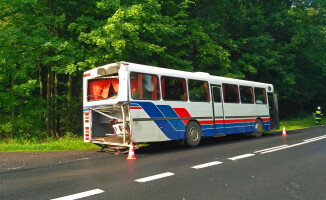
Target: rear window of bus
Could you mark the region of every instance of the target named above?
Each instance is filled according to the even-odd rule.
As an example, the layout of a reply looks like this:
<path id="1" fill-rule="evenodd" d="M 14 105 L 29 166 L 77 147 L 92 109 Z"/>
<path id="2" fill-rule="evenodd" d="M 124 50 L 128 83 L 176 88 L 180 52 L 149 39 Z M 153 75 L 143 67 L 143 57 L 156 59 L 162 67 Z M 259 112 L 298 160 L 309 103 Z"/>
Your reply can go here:
<path id="1" fill-rule="evenodd" d="M 117 98 L 118 93 L 119 89 L 119 80 L 118 78 L 111 77 L 111 78 L 88 80 L 87 99 L 89 101 L 94 101 L 108 99 L 113 99 Z"/>

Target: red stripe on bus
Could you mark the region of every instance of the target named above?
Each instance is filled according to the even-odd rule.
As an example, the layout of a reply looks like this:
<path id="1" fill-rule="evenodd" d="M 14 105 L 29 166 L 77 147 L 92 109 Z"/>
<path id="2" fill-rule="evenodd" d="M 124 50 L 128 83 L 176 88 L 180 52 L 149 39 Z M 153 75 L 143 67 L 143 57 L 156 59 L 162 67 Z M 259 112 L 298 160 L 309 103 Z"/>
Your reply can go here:
<path id="1" fill-rule="evenodd" d="M 246 123 L 250 122 L 254 122 L 257 120 L 255 119 L 236 119 L 232 120 L 224 120 L 224 123 L 241 123 L 248 122 Z"/>
<path id="2" fill-rule="evenodd" d="M 184 108 L 173 108 L 173 109 L 177 114 L 179 117 L 191 117 L 191 116 L 188 111 Z M 187 124 L 190 120 L 188 119 L 184 119 L 186 120 L 181 120 L 183 121 L 186 126 Z"/>
<path id="3" fill-rule="evenodd" d="M 255 119 L 231 119 L 233 120 L 229 119 L 231 120 L 215 120 L 216 125 L 217 124 L 230 123 L 247 123 L 254 122 L 257 120 Z M 207 120 L 203 121 L 199 121 L 199 123 L 203 125 L 208 124 L 213 124 L 213 121 L 211 120 Z M 262 120 L 265 122 L 266 121 L 270 121 L 270 118 L 263 118 Z"/>
<path id="4" fill-rule="evenodd" d="M 202 125 L 209 124 L 213 124 L 213 120 L 206 120 L 204 121 L 200 121 L 198 122 Z"/>
<path id="5" fill-rule="evenodd" d="M 130 109 L 142 109 L 142 107 L 130 107 Z"/>

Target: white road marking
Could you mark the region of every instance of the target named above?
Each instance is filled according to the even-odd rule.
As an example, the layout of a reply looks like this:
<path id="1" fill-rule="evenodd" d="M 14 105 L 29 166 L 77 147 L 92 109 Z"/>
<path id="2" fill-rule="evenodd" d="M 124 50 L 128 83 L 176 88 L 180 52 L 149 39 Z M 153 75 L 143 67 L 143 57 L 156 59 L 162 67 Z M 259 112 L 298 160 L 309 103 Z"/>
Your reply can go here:
<path id="1" fill-rule="evenodd" d="M 75 194 L 67 196 L 54 199 L 51 200 L 73 200 L 82 198 L 98 194 L 103 193 L 104 191 L 100 189 L 96 189 L 88 191 Z"/>
<path id="2" fill-rule="evenodd" d="M 277 151 L 285 149 L 292 147 L 293 146 L 286 145 L 284 146 L 279 148 L 268 150 L 261 152 L 261 154 L 263 154 Z"/>
<path id="3" fill-rule="evenodd" d="M 260 154 L 263 154 L 269 153 L 285 149 L 290 148 L 304 144 L 308 143 L 310 142 L 302 142 L 300 143 L 299 143 L 291 145 L 286 146 L 281 148 L 269 150 L 270 151 L 265 151 Z"/>
<path id="4" fill-rule="evenodd" d="M 222 164 L 223 162 L 218 161 L 215 161 L 211 162 L 203 164 L 197 165 L 190 168 L 199 169 L 212 166 Z"/>
<path id="5" fill-rule="evenodd" d="M 167 172 L 165 173 L 159 174 L 143 178 L 135 180 L 137 182 L 146 182 L 158 179 L 164 178 L 169 176 L 173 176 L 174 174 L 175 173 Z"/>
<path id="6" fill-rule="evenodd" d="M 281 148 L 289 145 L 280 145 L 282 146 L 278 146 L 265 149 L 256 151 L 253 153 L 259 153 L 271 150 Z"/>
<path id="7" fill-rule="evenodd" d="M 249 157 L 256 155 L 254 154 L 243 154 L 245 155 L 236 156 L 231 158 L 227 158 L 230 160 L 236 160 Z"/>
<path id="8" fill-rule="evenodd" d="M 266 149 L 257 151 L 253 152 L 255 153 L 259 153 L 264 154 L 273 152 L 289 148 L 305 144 L 316 141 L 323 139 L 326 139 L 326 135 L 322 135 L 324 136 L 315 137 L 310 139 L 303 140 L 303 142 L 298 143 L 291 145 L 283 145 L 279 146 Z"/>
<path id="9" fill-rule="evenodd" d="M 326 137 L 326 135 L 322 136 L 309 139 L 303 140 L 306 141 L 312 141 L 310 142 L 320 140 L 322 139 L 325 139 Z"/>
<path id="10" fill-rule="evenodd" d="M 269 150 L 270 151 L 265 151 L 260 154 L 263 154 L 273 152 L 280 150 L 281 150 L 294 147 L 305 144 L 309 143 L 323 139 L 326 139 L 326 135 L 322 136 L 321 136 L 309 139 L 303 140 L 303 142 L 294 144 L 293 145 L 289 145 L 281 148 Z"/>

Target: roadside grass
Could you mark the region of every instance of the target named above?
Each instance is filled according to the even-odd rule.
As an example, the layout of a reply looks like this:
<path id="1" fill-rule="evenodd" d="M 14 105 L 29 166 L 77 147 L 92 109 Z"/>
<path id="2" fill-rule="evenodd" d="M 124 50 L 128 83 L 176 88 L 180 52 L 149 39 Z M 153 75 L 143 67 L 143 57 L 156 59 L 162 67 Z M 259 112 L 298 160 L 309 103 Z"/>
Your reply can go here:
<path id="1" fill-rule="evenodd" d="M 73 137 L 63 137 L 58 139 L 54 138 L 41 139 L 43 140 L 41 141 L 37 141 L 33 140 L 27 141 L 28 140 L 23 141 L 12 139 L 10 139 L 6 141 L 0 141 L 0 151 L 51 151 L 72 150 L 92 150 L 99 149 L 99 147 L 91 143 L 86 143 L 84 142 L 82 137 L 79 137 L 75 136 Z"/>
<path id="2" fill-rule="evenodd" d="M 278 130 L 268 131 L 264 131 L 264 133 L 277 132 L 281 131 L 283 130 L 283 126 L 285 126 L 287 132 L 289 130 L 299 129 L 316 126 L 315 119 L 312 115 L 305 115 L 303 116 L 302 116 L 290 119 L 280 121 L 279 129 Z M 324 118 L 321 123 L 321 124 L 325 124 L 326 122 L 326 121 Z"/>
<path id="3" fill-rule="evenodd" d="M 30 140 L 25 140 L 9 139 L 0 141 L 0 151 L 4 152 L 5 151 L 50 151 L 73 150 L 96 150 L 101 148 L 91 143 L 84 143 L 82 136 L 76 136 L 72 134 L 68 134 L 62 138 L 56 139 L 58 138 L 53 138 L 39 139 L 37 140 L 33 138 Z M 278 130 L 270 131 L 264 131 L 265 134 L 282 131 L 284 125 L 287 131 L 289 130 L 305 128 L 309 127 L 316 126 L 314 117 L 311 115 L 305 115 L 303 116 L 294 118 L 280 121 L 280 127 Z M 326 119 L 322 120 L 322 124 L 326 124 Z"/>

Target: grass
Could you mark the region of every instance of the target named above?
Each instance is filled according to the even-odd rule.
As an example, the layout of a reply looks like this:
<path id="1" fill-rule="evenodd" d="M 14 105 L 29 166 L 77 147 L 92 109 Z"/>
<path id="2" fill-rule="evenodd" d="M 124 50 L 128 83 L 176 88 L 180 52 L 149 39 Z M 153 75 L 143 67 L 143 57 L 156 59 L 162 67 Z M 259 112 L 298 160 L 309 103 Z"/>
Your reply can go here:
<path id="1" fill-rule="evenodd" d="M 71 150 L 86 150 L 99 149 L 99 147 L 91 143 L 86 143 L 84 142 L 82 137 L 78 137 L 74 136 L 76 137 L 70 138 L 65 137 L 58 139 L 46 139 L 42 142 L 30 141 L 20 141 L 14 140 L 12 139 L 8 141 L 4 141 L 0 142 L 0 151 L 50 151 Z"/>
<path id="2" fill-rule="evenodd" d="M 279 129 L 278 130 L 270 131 L 266 131 L 263 133 L 274 132 L 282 131 L 284 125 L 287 131 L 290 130 L 305 128 L 309 127 L 316 126 L 315 119 L 312 115 L 307 115 L 303 116 L 286 120 L 280 121 Z M 326 122 L 326 120 L 324 119 L 321 124 L 325 124 Z"/>
<path id="3" fill-rule="evenodd" d="M 68 135 L 59 139 L 51 138 L 45 139 L 41 141 L 33 139 L 31 140 L 19 140 L 11 139 L 4 141 L 0 141 L 0 151 L 49 151 L 72 150 L 92 150 L 99 149 L 99 147 L 91 143 L 85 143 L 82 137 L 75 136 L 69 133 Z M 287 131 L 290 130 L 316 126 L 315 121 L 312 115 L 306 115 L 306 116 L 294 118 L 288 120 L 280 121 L 280 129 L 273 131 L 263 131 L 266 133 L 282 131 L 283 126 L 285 126 Z M 322 125 L 326 123 L 325 118 L 322 122 Z"/>

